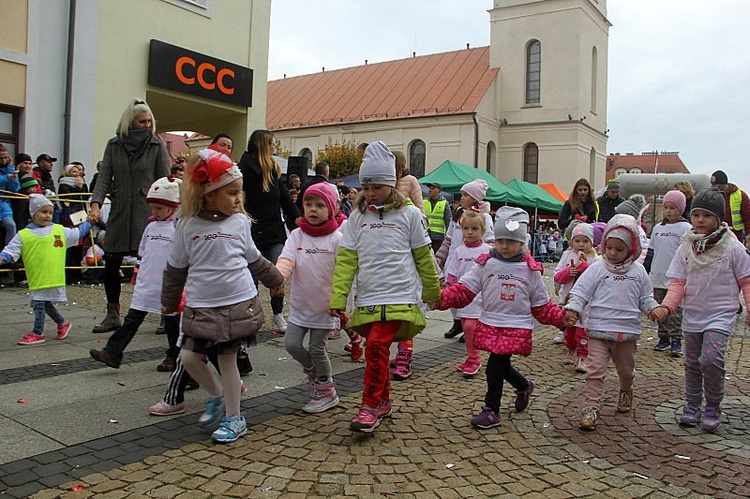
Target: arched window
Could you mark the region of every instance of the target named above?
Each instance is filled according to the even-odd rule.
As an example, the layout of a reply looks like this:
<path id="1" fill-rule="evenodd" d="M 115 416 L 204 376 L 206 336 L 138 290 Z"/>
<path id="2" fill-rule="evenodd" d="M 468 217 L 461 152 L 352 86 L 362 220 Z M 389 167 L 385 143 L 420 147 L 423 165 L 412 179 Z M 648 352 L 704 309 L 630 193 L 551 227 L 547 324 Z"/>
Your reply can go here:
<path id="1" fill-rule="evenodd" d="M 598 62 L 598 55 L 596 47 L 593 47 L 592 51 L 591 70 L 591 99 L 590 110 L 593 114 L 597 112 L 597 84 Z"/>
<path id="2" fill-rule="evenodd" d="M 622 174 L 627 173 L 627 169 L 623 168 L 619 168 L 615 170 L 615 177 L 619 177 Z"/>
<path id="3" fill-rule="evenodd" d="M 487 145 L 486 154 L 486 170 L 488 173 L 492 173 L 492 167 L 495 162 L 496 152 L 496 148 L 494 142 L 490 141 Z"/>
<path id="4" fill-rule="evenodd" d="M 541 43 L 537 40 L 533 40 L 527 45 L 526 52 L 526 104 L 540 104 L 541 75 Z"/>
<path id="5" fill-rule="evenodd" d="M 409 173 L 416 177 L 421 179 L 425 174 L 425 165 L 426 149 L 425 144 L 422 140 L 418 139 L 412 142 L 409 148 Z"/>
<path id="6" fill-rule="evenodd" d="M 308 168 L 311 168 L 313 164 L 313 156 L 312 151 L 308 148 L 304 148 L 300 151 L 299 155 L 305 157 Z"/>
<path id="7" fill-rule="evenodd" d="M 529 143 L 524 146 L 524 158 L 523 179 L 524 181 L 536 184 L 538 183 L 538 146 L 534 143 Z"/>

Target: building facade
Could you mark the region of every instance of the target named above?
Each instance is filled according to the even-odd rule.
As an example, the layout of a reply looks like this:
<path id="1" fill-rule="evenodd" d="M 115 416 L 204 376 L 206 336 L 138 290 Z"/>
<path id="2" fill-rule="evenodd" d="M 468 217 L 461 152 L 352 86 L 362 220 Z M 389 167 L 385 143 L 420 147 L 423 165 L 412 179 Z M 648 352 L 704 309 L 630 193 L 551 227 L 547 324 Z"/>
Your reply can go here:
<path id="1" fill-rule="evenodd" d="M 596 185 L 603 184 L 605 176 L 607 132 L 607 69 L 609 21 L 606 16 L 606 0 L 496 0 L 490 12 L 490 46 L 355 67 L 269 82 L 267 124 L 287 151 L 312 158 L 329 141 L 367 143 L 379 139 L 407 155 L 411 173 L 422 177 L 447 159 L 485 169 L 503 182 L 516 178 L 536 183 L 556 183 L 566 189 L 583 176 Z"/>
<path id="2" fill-rule="evenodd" d="M 101 158 L 107 141 L 113 136 L 122 111 L 131 98 L 146 99 L 154 112 L 158 131 L 189 130 L 209 135 L 224 131 L 236 138 L 238 148 L 242 147 L 251 130 L 264 127 L 271 0 L 130 0 L 126 1 L 90 0 L 0 0 L 5 29 L 0 41 L 0 140 L 12 153 L 25 152 L 34 158 L 43 152 L 58 157 L 57 174 L 65 162 L 77 160 L 91 167 Z"/>

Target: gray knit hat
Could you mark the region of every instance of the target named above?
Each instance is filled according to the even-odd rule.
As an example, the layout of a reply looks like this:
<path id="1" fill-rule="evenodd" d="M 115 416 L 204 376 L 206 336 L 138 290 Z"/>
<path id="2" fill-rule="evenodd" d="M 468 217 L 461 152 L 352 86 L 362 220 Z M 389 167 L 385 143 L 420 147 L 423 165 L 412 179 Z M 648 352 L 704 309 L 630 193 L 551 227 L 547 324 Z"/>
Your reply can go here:
<path id="1" fill-rule="evenodd" d="M 571 240 L 577 236 L 582 236 L 587 237 L 591 242 L 593 246 L 594 242 L 594 230 L 592 225 L 587 223 L 581 223 L 574 225 L 571 235 L 570 240 Z"/>
<path id="2" fill-rule="evenodd" d="M 634 194 L 625 201 L 621 203 L 614 209 L 617 214 L 626 214 L 630 215 L 636 219 L 639 220 L 647 205 L 645 198 L 639 194 Z"/>
<path id="3" fill-rule="evenodd" d="M 376 141 L 369 144 L 365 150 L 361 166 L 359 172 L 359 179 L 361 184 L 375 184 L 395 187 L 396 183 L 395 157 L 383 141 Z"/>
<path id="4" fill-rule="evenodd" d="M 494 233 L 495 239 L 508 239 L 525 243 L 526 239 L 527 230 L 529 223 L 529 215 L 524 209 L 514 207 L 504 206 L 499 208 L 495 216 L 494 229 Z"/>
<path id="5" fill-rule="evenodd" d="M 720 223 L 724 221 L 725 213 L 725 197 L 723 192 L 717 189 L 705 189 L 698 192 L 693 198 L 691 204 L 691 213 L 697 209 L 698 209 L 708 212 L 717 217 Z"/>

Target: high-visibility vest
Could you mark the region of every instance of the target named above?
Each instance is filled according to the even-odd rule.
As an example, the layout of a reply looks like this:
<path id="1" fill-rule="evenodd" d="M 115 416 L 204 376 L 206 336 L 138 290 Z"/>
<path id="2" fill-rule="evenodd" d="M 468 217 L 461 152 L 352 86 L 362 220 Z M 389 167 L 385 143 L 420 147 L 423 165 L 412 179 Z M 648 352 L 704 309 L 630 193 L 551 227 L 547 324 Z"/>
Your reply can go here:
<path id="1" fill-rule="evenodd" d="M 28 280 L 28 286 L 30 290 L 38 290 L 65 286 L 65 262 L 67 245 L 63 226 L 54 224 L 50 233 L 45 236 L 38 236 L 29 229 L 25 228 L 18 232 L 22 247 L 21 255 L 26 265 L 26 276 Z"/>
<path id="2" fill-rule="evenodd" d="M 446 232 L 445 219 L 444 221 L 445 210 L 447 206 L 447 202 L 444 198 L 438 201 L 433 208 L 431 201 L 428 199 L 424 199 L 425 214 L 428 220 L 428 231 L 439 234 L 445 234 Z"/>
<path id="3" fill-rule="evenodd" d="M 741 215 L 741 211 L 742 191 L 738 189 L 729 195 L 729 202 L 731 217 L 732 226 L 734 230 L 739 231 L 745 230 L 744 224 Z"/>

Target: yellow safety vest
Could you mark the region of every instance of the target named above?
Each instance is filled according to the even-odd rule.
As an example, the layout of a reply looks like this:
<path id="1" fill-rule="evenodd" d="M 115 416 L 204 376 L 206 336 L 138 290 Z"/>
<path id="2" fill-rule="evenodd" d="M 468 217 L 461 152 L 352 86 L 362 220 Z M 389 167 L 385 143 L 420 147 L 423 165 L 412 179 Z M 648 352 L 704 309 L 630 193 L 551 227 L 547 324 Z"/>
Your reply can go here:
<path id="1" fill-rule="evenodd" d="M 430 199 L 424 199 L 425 214 L 428 220 L 428 231 L 439 234 L 446 234 L 446 229 L 444 217 L 447 202 L 444 198 L 438 201 L 433 208 Z"/>
<path id="2" fill-rule="evenodd" d="M 738 189 L 729 195 L 729 201 L 732 226 L 734 230 L 739 231 L 745 230 L 744 224 L 741 215 L 741 211 L 742 191 Z"/>
<path id="3" fill-rule="evenodd" d="M 23 229 L 18 233 L 22 246 L 21 253 L 25 268 L 29 289 L 34 290 L 65 286 L 65 261 L 67 245 L 63 226 L 55 224 L 49 234 L 45 236 L 38 236 L 28 229 Z"/>

